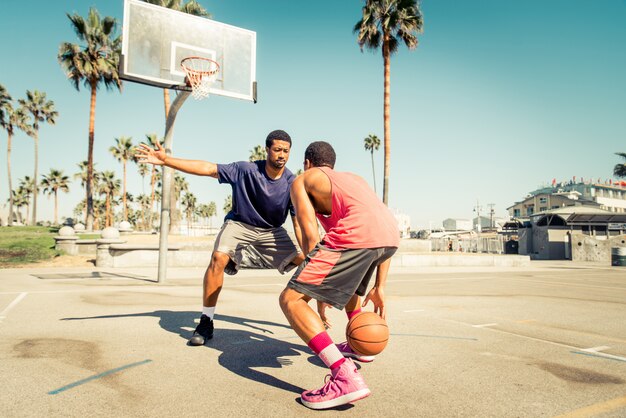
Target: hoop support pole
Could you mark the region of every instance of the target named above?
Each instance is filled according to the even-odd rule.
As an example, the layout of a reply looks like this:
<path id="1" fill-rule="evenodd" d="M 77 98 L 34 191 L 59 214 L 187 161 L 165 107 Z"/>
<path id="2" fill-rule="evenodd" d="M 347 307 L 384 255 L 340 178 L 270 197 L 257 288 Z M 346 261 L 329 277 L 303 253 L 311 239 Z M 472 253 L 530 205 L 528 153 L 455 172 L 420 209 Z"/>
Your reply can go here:
<path id="1" fill-rule="evenodd" d="M 168 247 L 168 236 L 170 223 L 171 205 L 170 206 L 172 169 L 163 165 L 162 182 L 162 193 L 159 245 L 158 274 L 158 283 L 163 284 L 166 278 Z M 164 145 L 165 151 L 168 156 L 172 154 L 173 130 L 176 117 L 178 111 L 184 102 L 189 96 L 191 92 L 185 91 L 179 91 L 175 99 L 170 108 L 166 122 L 164 141 Z"/>

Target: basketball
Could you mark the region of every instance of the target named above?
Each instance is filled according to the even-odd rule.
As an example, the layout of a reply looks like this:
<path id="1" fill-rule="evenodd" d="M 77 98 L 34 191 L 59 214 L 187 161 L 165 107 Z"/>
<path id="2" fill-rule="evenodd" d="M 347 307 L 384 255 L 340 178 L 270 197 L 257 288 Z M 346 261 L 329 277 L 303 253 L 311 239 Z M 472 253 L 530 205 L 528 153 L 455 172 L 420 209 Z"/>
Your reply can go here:
<path id="1" fill-rule="evenodd" d="M 361 355 L 370 356 L 376 355 L 382 352 L 387 344 L 389 336 L 389 331 L 385 320 L 377 314 L 373 312 L 362 312 L 351 319 L 348 323 L 346 330 L 346 335 L 347 341 L 352 350 Z"/>

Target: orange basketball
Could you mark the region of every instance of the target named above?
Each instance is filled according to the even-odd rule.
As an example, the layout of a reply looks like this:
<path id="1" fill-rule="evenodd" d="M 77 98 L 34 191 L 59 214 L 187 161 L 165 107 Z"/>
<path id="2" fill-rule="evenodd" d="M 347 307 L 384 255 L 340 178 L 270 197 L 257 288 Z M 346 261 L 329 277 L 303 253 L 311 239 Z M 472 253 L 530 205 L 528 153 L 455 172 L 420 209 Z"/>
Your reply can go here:
<path id="1" fill-rule="evenodd" d="M 389 331 L 385 320 L 377 314 L 373 312 L 362 312 L 351 319 L 348 323 L 346 330 L 347 341 L 350 347 L 358 354 L 368 356 L 376 355 L 382 352 L 387 344 L 389 336 Z"/>

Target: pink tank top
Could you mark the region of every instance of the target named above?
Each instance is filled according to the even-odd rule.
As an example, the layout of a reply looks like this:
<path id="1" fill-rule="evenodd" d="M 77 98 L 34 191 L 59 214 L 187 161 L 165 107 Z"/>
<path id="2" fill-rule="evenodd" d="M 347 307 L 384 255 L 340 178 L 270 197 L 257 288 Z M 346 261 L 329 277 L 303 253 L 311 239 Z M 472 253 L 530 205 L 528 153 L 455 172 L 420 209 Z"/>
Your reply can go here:
<path id="1" fill-rule="evenodd" d="M 399 229 L 395 218 L 389 210 L 375 194 L 363 178 L 357 175 L 347 172 L 338 172 L 326 167 L 317 167 L 329 177 L 332 188 L 332 214 L 328 216 L 317 214 L 318 219 L 326 232 L 323 242 L 331 248 L 366 248 L 399 247 Z"/>

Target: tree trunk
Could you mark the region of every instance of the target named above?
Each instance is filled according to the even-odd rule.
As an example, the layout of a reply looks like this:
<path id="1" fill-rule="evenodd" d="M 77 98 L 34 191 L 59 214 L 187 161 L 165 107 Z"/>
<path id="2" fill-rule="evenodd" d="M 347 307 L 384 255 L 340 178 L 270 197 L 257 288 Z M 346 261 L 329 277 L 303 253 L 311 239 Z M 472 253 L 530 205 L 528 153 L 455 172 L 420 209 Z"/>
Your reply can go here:
<path id="1" fill-rule="evenodd" d="M 105 216 L 105 227 L 107 227 L 111 226 L 110 221 L 110 216 L 111 204 L 110 195 L 108 192 L 106 196 Z"/>
<path id="2" fill-rule="evenodd" d="M 97 90 L 97 82 L 92 80 L 91 85 L 90 112 L 89 123 L 88 157 L 86 193 L 87 218 L 86 219 L 86 230 L 93 231 L 94 218 L 93 195 L 93 153 L 94 145 L 95 123 L 96 94 Z"/>
<path id="3" fill-rule="evenodd" d="M 123 220 L 127 222 L 127 210 L 126 191 L 126 168 L 127 170 L 126 164 L 126 160 L 124 160 L 123 163 L 123 215 Z"/>
<path id="4" fill-rule="evenodd" d="M 34 168 L 33 191 L 33 203 L 32 218 L 31 222 L 34 227 L 36 225 L 37 211 L 37 206 L 38 184 L 38 132 L 35 132 L 34 140 L 35 156 Z"/>
<path id="5" fill-rule="evenodd" d="M 170 187 L 172 191 L 170 199 L 170 218 L 169 233 L 174 233 L 179 229 L 180 223 L 180 214 L 177 208 L 177 193 L 175 193 L 175 175 L 172 175 L 171 178 Z M 170 97 L 168 89 L 163 89 L 164 97 L 164 102 L 165 120 L 167 121 L 169 115 L 170 107 Z"/>
<path id="6" fill-rule="evenodd" d="M 8 226 L 13 226 L 13 197 L 12 188 L 11 165 L 11 152 L 12 136 L 9 132 L 7 142 L 7 166 L 8 174 L 9 210 Z"/>
<path id="7" fill-rule="evenodd" d="M 374 148 L 372 148 L 371 154 L 372 166 L 373 174 L 374 190 L 376 194 L 376 182 L 375 169 L 374 165 L 373 152 Z"/>
<path id="8" fill-rule="evenodd" d="M 383 196 L 383 203 L 388 206 L 389 184 L 390 162 L 390 55 L 388 43 L 388 35 L 385 35 L 385 39 L 383 43 L 384 75 L 384 173 Z"/>
<path id="9" fill-rule="evenodd" d="M 58 225 L 58 199 L 57 190 L 54 190 L 54 225 Z"/>
<path id="10" fill-rule="evenodd" d="M 148 220 L 149 228 L 150 232 L 152 230 L 153 220 L 154 204 L 155 198 L 155 194 L 156 172 L 156 166 L 153 166 L 152 170 L 151 179 L 151 191 L 150 210 L 148 216 Z"/>

